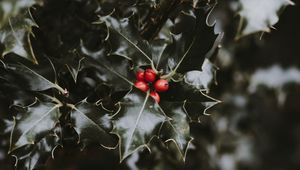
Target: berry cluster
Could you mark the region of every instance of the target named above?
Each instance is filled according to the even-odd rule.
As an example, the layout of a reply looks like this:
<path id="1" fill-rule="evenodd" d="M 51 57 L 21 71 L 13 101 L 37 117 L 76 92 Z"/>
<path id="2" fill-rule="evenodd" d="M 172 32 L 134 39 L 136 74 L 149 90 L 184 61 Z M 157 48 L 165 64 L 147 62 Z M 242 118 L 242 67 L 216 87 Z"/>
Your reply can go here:
<path id="1" fill-rule="evenodd" d="M 149 85 L 154 87 L 154 90 L 150 92 L 150 96 L 158 103 L 160 102 L 160 97 L 158 93 L 156 92 L 164 92 L 168 90 L 169 89 L 169 85 L 167 80 L 163 79 L 157 79 L 157 76 L 154 70 L 152 69 L 146 69 L 145 71 L 139 70 L 136 74 L 136 78 L 137 80 L 134 85 L 135 85 L 135 87 L 145 92 L 147 92 L 149 89 Z"/>

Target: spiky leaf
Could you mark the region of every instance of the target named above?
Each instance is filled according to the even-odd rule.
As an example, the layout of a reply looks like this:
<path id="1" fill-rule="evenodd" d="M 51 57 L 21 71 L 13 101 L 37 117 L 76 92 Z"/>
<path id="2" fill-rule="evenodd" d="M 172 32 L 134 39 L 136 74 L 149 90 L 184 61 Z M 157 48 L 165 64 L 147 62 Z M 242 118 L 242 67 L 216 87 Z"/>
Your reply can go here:
<path id="1" fill-rule="evenodd" d="M 99 50 L 100 51 L 93 52 L 82 46 L 81 49 L 83 53 L 88 56 L 87 57 L 85 61 L 84 60 L 86 66 L 90 66 L 97 70 L 97 77 L 105 83 L 111 85 L 116 89 L 114 90 L 128 90 L 133 84 L 134 78 L 134 74 L 132 68 L 131 68 L 129 60 L 117 55 L 108 55 L 110 56 L 105 55 L 103 49 Z"/>
<path id="2" fill-rule="evenodd" d="M 2 54 L 1 55 L 2 57 L 9 53 L 14 53 L 31 61 L 34 63 L 38 63 L 38 62 L 34 54 L 31 44 L 30 36 L 32 33 L 32 28 L 33 26 L 37 26 L 33 19 L 32 18 L 30 13 L 28 10 L 16 16 L 9 19 L 7 23 L 0 29 L 0 41 L 4 46 L 4 50 Z"/>
<path id="3" fill-rule="evenodd" d="M 27 107 L 27 113 L 19 113 L 22 114 L 21 119 L 15 121 L 14 127 L 11 133 L 11 138 L 10 151 L 12 151 L 23 146 L 31 144 L 35 144 L 37 142 L 42 138 L 51 132 L 51 131 L 58 122 L 61 114 L 58 108 L 62 106 L 60 103 L 44 102 L 38 100 L 33 104 Z"/>
<path id="4" fill-rule="evenodd" d="M 142 92 L 139 89 L 133 88 L 120 102 L 121 109 L 118 113 L 114 118 L 113 122 L 114 126 L 113 133 L 116 133 L 119 137 L 119 145 L 120 157 L 121 161 L 140 148 L 147 147 L 147 143 L 153 138 L 155 128 L 163 122 L 166 118 L 162 111 L 159 107 L 149 95 L 150 94 Z"/>
<path id="5" fill-rule="evenodd" d="M 171 82 L 170 85 L 170 89 L 166 92 L 161 94 L 161 100 L 164 101 L 174 103 L 172 102 L 181 103 L 185 103 L 184 106 L 185 109 L 190 121 L 194 121 L 198 122 L 199 121 L 199 117 L 204 114 L 207 114 L 206 110 L 212 107 L 218 103 L 220 103 L 220 101 L 211 97 L 206 93 L 207 89 L 197 89 L 184 82 L 180 81 L 182 82 Z M 163 110 L 167 108 L 161 106 Z"/>
<path id="6" fill-rule="evenodd" d="M 185 160 L 187 148 L 189 143 L 192 139 L 190 136 L 190 130 L 188 117 L 184 107 L 184 102 L 163 102 L 159 105 L 163 108 L 165 114 L 172 119 L 166 121 L 161 128 L 160 135 L 161 138 L 166 142 L 174 142 L 176 145 L 180 153 L 181 157 Z"/>
<path id="7" fill-rule="evenodd" d="M 60 146 L 59 139 L 58 135 L 53 134 L 49 134 L 34 145 L 31 146 L 21 151 L 18 150 L 11 154 L 17 159 L 17 167 L 20 162 L 24 164 L 24 167 L 26 167 L 26 169 L 31 170 L 40 168 L 44 168 L 46 162 L 51 156 L 53 160 L 54 158 L 54 153 L 57 146 Z"/>
<path id="8" fill-rule="evenodd" d="M 24 65 L 19 63 L 20 64 L 11 64 L 7 65 L 7 70 L 9 74 L 5 74 L 4 77 L 5 75 L 10 82 L 11 80 L 11 83 L 21 83 L 24 89 L 26 89 L 34 91 L 41 91 L 46 90 L 51 88 L 55 88 L 61 92 L 63 93 L 64 91 L 65 90 L 56 83 L 49 80 L 39 73 L 33 69 L 30 68 Z M 19 81 L 21 80 L 22 82 Z"/>
<path id="9" fill-rule="evenodd" d="M 117 55 L 122 56 L 130 60 L 137 66 L 144 65 L 148 65 L 152 63 L 150 51 L 149 46 L 150 45 L 139 36 L 137 28 L 136 28 L 131 19 L 131 17 L 127 18 L 117 19 L 109 15 L 107 16 L 100 17 L 100 19 L 99 23 L 105 23 L 108 29 L 108 35 L 107 37 L 109 40 L 111 48 L 112 48 L 111 55 Z"/>
<path id="10" fill-rule="evenodd" d="M 71 115 L 72 123 L 75 129 L 79 136 L 79 142 L 81 142 L 85 145 L 88 142 L 96 142 L 105 147 L 115 147 L 117 143 L 113 139 L 108 133 L 108 131 L 110 131 L 112 127 L 110 120 L 109 112 L 99 107 L 98 107 L 94 104 L 89 103 L 84 100 L 84 101 L 81 102 L 75 105 L 70 105 L 72 108 Z"/>

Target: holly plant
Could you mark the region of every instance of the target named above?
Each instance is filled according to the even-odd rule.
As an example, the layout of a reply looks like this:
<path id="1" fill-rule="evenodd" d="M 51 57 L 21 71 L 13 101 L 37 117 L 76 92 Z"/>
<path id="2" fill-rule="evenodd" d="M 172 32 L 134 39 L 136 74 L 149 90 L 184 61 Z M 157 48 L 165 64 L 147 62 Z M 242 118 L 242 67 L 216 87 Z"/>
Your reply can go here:
<path id="1" fill-rule="evenodd" d="M 95 145 L 113 152 L 117 152 L 120 163 L 135 153 L 145 149 L 151 151 L 151 144 L 155 140 L 161 142 L 166 149 L 175 149 L 181 160 L 185 160 L 190 145 L 194 138 L 191 134 L 191 123 L 201 123 L 201 117 L 208 114 L 208 109 L 221 101 L 210 96 L 210 87 L 215 84 L 217 68 L 214 63 L 224 35 L 223 30 L 216 31 L 216 26 L 221 26 L 213 11 L 217 5 L 217 1 L 173 0 L 152 1 L 142 0 L 138 1 L 96 0 L 25 0 L 18 1 L 4 0 L 0 5 L 1 20 L 0 29 L 1 54 L 0 67 L 0 103 L 1 123 L 7 125 L 1 132 L 9 144 L 8 154 L 15 158 L 15 167 L 38 168 L 51 159 L 55 159 L 58 151 L 71 146 L 79 146 L 83 152 L 89 145 Z M 250 32 L 247 26 L 246 33 Z M 241 12 L 243 17 L 248 18 Z"/>

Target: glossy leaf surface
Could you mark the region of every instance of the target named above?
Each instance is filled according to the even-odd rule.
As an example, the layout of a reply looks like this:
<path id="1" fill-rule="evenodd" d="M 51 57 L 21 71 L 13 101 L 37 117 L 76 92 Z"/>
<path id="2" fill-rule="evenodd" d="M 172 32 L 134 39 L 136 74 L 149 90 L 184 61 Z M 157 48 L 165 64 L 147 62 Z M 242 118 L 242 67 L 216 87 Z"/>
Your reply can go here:
<path id="1" fill-rule="evenodd" d="M 22 116 L 19 120 L 15 120 L 14 128 L 13 129 L 11 133 L 11 142 L 10 151 L 12 151 L 23 146 L 31 144 L 35 144 L 37 142 L 42 138 L 51 132 L 51 131 L 55 126 L 58 122 L 61 114 L 59 110 L 59 107 L 61 107 L 61 104 L 45 102 L 42 102 L 38 100 L 33 104 L 29 106 L 28 107 L 26 113 L 22 113 L 21 112 Z"/>
<path id="2" fill-rule="evenodd" d="M 116 133 L 119 137 L 119 148 L 121 161 L 127 157 L 135 151 L 142 147 L 147 147 L 148 143 L 155 134 L 154 130 L 158 126 L 165 121 L 166 117 L 160 108 L 150 96 L 149 98 L 149 94 L 143 92 L 138 89 L 134 88 L 120 101 L 121 110 L 117 114 L 114 118 L 113 122 L 114 126 L 113 133 Z"/>
<path id="3" fill-rule="evenodd" d="M 108 133 L 112 127 L 110 120 L 109 112 L 108 111 L 96 106 L 95 104 L 88 103 L 85 101 L 83 101 L 79 103 L 72 107 L 71 115 L 72 123 L 76 131 L 79 136 L 79 142 L 82 142 L 84 145 L 89 142 L 96 142 L 105 147 L 115 147 L 117 143 L 113 140 L 112 135 L 111 137 Z"/>
<path id="4" fill-rule="evenodd" d="M 164 111 L 167 116 L 171 118 L 171 119 L 165 122 L 161 128 L 160 135 L 161 138 L 166 142 L 174 142 L 178 148 L 179 151 L 183 160 L 185 160 L 187 148 L 189 143 L 192 139 L 190 136 L 190 133 L 189 120 L 184 107 L 184 102 L 162 102 L 160 107 L 164 108 Z"/>
<path id="5" fill-rule="evenodd" d="M 30 12 L 26 10 L 18 15 L 9 19 L 7 23 L 0 29 L 0 41 L 4 46 L 4 50 L 2 54 L 1 53 L 2 57 L 9 53 L 14 53 L 31 61 L 34 63 L 38 63 L 38 62 L 34 54 L 31 44 L 30 36 L 32 33 L 32 27 L 37 26 L 33 19 L 32 18 Z"/>

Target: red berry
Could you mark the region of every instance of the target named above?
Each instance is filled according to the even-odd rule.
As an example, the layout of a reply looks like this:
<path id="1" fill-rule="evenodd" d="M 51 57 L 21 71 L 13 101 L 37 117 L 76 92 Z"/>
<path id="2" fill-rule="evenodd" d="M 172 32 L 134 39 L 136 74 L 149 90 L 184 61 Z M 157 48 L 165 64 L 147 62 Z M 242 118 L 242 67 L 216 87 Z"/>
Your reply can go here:
<path id="1" fill-rule="evenodd" d="M 154 82 L 156 78 L 156 74 L 154 70 L 152 69 L 146 69 L 145 73 L 144 74 L 144 79 L 149 82 Z"/>
<path id="2" fill-rule="evenodd" d="M 150 95 L 158 104 L 160 101 L 160 97 L 158 93 L 154 91 L 152 91 L 151 93 L 150 91 Z"/>
<path id="3" fill-rule="evenodd" d="M 168 81 L 163 79 L 160 79 L 156 81 L 154 85 L 154 86 L 156 90 L 156 91 L 160 92 L 164 92 L 168 90 L 169 89 L 169 85 Z"/>
<path id="4" fill-rule="evenodd" d="M 134 82 L 136 83 L 134 84 L 136 88 L 137 88 L 145 92 L 149 89 L 149 88 L 148 84 L 143 81 L 136 81 L 138 82 Z"/>
<path id="5" fill-rule="evenodd" d="M 144 81 L 144 71 L 140 70 L 138 71 L 137 71 L 136 75 L 136 79 L 139 81 Z"/>

